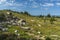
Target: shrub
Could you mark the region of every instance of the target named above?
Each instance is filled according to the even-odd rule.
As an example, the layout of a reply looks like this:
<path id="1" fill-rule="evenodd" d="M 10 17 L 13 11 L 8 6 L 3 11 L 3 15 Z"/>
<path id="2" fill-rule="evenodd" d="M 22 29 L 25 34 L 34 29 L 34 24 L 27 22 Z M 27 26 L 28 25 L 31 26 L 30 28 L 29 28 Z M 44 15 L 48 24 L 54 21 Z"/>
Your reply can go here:
<path id="1" fill-rule="evenodd" d="M 46 40 L 51 40 L 51 38 L 50 37 L 46 37 Z"/>
<path id="2" fill-rule="evenodd" d="M 51 16 L 50 23 L 53 24 L 53 20 L 54 21 L 56 20 L 52 17 Z"/>

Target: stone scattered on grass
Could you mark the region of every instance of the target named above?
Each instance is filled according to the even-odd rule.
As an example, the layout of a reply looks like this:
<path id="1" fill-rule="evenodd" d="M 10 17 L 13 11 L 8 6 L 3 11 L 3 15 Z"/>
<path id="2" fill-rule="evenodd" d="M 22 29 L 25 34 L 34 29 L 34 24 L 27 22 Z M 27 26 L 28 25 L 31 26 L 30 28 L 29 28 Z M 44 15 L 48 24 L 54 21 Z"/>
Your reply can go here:
<path id="1" fill-rule="evenodd" d="M 42 27 L 40 26 L 42 25 L 38 24 L 39 27 Z"/>
<path id="2" fill-rule="evenodd" d="M 36 20 L 31 20 L 33 22 Z"/>
<path id="3" fill-rule="evenodd" d="M 19 31 L 17 30 L 13 31 L 16 33 Z"/>
<path id="4" fill-rule="evenodd" d="M 17 35 L 20 36 L 19 32 Z"/>
<path id="5" fill-rule="evenodd" d="M 20 19 L 18 22 L 18 25 L 23 25 L 21 26 L 26 25 L 26 21 L 24 19 Z"/>
<path id="6" fill-rule="evenodd" d="M 2 28 L 2 31 L 8 31 L 8 28 Z"/>
<path id="7" fill-rule="evenodd" d="M 36 33 L 40 34 L 42 32 L 39 31 Z"/>
<path id="8" fill-rule="evenodd" d="M 8 27 L 11 27 L 11 25 L 8 25 Z"/>
<path id="9" fill-rule="evenodd" d="M 58 37 L 58 35 L 49 35 L 51 36 Z"/>
<path id="10" fill-rule="evenodd" d="M 10 13 L 11 12 L 7 12 L 8 16 Z"/>
<path id="11" fill-rule="evenodd" d="M 25 30 L 30 30 L 30 27 L 20 27 Z"/>
<path id="12" fill-rule="evenodd" d="M 45 40 L 45 36 L 41 36 L 43 37 L 40 37 L 40 39 Z"/>

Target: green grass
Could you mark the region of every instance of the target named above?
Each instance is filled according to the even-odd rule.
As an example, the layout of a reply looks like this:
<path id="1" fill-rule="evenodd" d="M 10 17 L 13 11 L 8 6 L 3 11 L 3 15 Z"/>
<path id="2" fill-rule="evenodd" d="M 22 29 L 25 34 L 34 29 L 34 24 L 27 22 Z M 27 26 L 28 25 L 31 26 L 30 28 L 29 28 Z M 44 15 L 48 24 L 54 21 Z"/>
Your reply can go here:
<path id="1" fill-rule="evenodd" d="M 21 18 L 26 20 L 26 21 L 28 25 L 25 26 L 33 28 L 33 31 L 35 31 L 34 34 L 37 34 L 37 31 L 39 31 L 43 34 L 40 35 L 48 35 L 46 36 L 53 35 L 59 35 L 60 37 L 60 22 L 59 21 L 55 21 L 54 24 L 50 24 L 49 20 L 51 18 L 48 18 L 48 19 L 44 24 L 44 20 L 42 18 L 29 16 L 24 14 L 13 13 L 14 16 L 16 16 L 21 19 Z M 17 33 L 23 34 L 23 35 L 27 33 L 28 32 L 24 32 L 26 31 L 22 29 L 18 26 L 11 26 L 8 31 L 11 33 L 14 33 L 14 30 L 18 30 L 19 32 Z M 56 20 L 60 20 L 60 18 L 56 18 Z M 39 23 L 41 26 L 40 28 L 38 25 Z M 2 11 L 6 13 L 8 11 Z M 30 21 L 33 20 L 35 21 Z"/>

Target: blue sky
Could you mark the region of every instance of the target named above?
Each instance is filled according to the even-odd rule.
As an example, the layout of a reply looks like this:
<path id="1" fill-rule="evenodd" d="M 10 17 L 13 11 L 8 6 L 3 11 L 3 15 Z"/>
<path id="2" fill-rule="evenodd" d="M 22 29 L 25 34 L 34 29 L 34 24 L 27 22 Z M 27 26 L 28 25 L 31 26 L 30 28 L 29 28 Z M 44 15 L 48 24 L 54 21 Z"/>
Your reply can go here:
<path id="1" fill-rule="evenodd" d="M 43 15 L 47 15 L 49 13 L 52 15 L 60 15 L 60 0 L 0 0 L 0 10 L 5 9 L 9 9 L 17 11 L 27 11 L 32 15 L 38 15 L 42 14 Z"/>

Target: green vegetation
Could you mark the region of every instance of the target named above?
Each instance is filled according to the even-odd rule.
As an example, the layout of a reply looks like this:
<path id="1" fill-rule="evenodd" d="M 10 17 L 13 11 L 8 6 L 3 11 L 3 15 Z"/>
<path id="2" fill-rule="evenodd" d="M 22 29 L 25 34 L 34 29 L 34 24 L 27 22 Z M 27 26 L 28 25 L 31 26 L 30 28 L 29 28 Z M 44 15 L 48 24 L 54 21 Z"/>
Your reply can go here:
<path id="1" fill-rule="evenodd" d="M 47 37 L 46 40 L 51 40 L 51 38 Z"/>
<path id="2" fill-rule="evenodd" d="M 60 21 L 59 21 L 60 19 L 59 16 L 56 16 L 55 17 L 50 15 L 49 13 L 47 16 L 40 15 L 40 16 L 33 16 L 28 13 L 28 12 L 16 12 L 16 11 L 11 11 L 11 10 L 0 10 L 0 21 L 5 21 L 7 18 L 5 16 L 7 16 L 7 12 L 10 12 L 10 14 L 9 14 L 12 19 L 12 16 L 19 18 L 19 19 L 24 19 L 26 21 L 26 25 L 24 25 L 24 27 L 30 27 L 31 29 L 30 30 L 26 30 L 21 28 L 21 27 L 23 27 L 23 26 L 17 26 L 17 25 L 8 25 L 3 23 L 2 25 L 4 25 L 4 27 L 7 27 L 8 28 L 8 31 L 4 32 L 0 30 L 0 40 L 37 40 L 37 39 L 41 39 L 42 40 L 43 37 L 43 40 L 44 40 L 45 37 L 45 40 L 57 40 L 57 39 L 60 40 Z M 19 30 L 16 33 L 15 30 Z M 53 35 L 55 35 L 54 37 Z M 57 36 L 56 35 L 57 35 Z M 55 38 L 56 37 L 56 38 Z"/>

